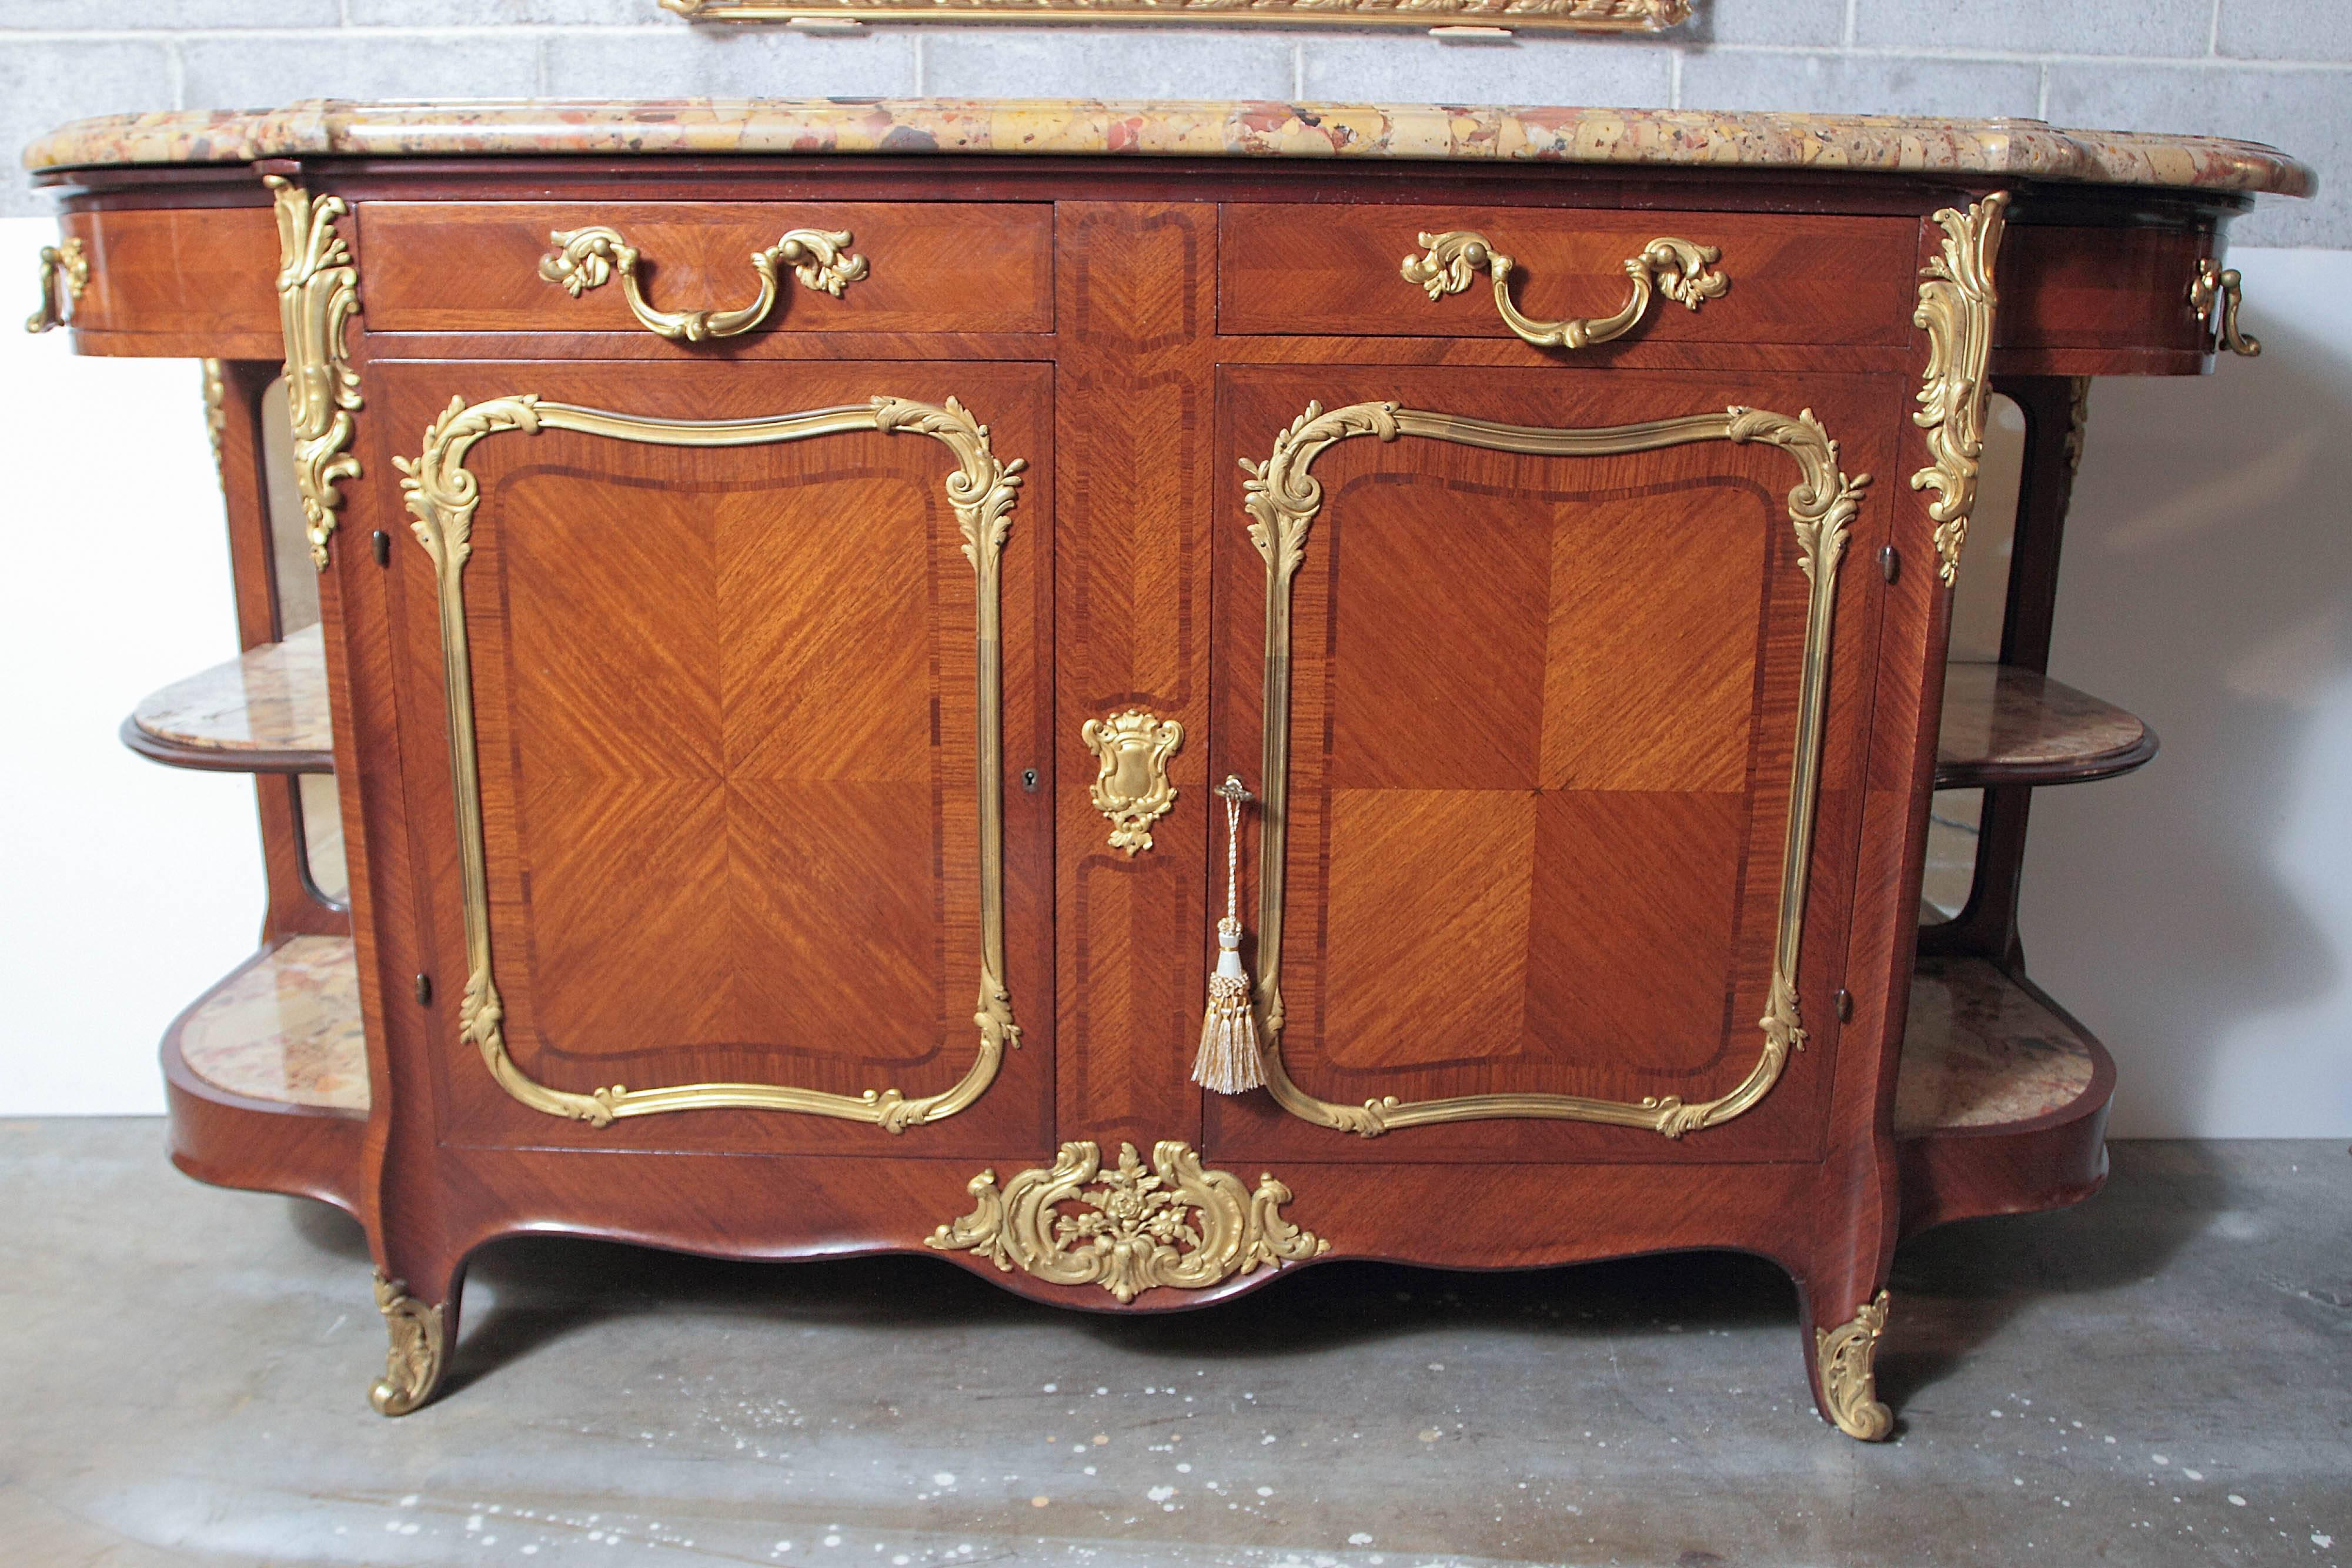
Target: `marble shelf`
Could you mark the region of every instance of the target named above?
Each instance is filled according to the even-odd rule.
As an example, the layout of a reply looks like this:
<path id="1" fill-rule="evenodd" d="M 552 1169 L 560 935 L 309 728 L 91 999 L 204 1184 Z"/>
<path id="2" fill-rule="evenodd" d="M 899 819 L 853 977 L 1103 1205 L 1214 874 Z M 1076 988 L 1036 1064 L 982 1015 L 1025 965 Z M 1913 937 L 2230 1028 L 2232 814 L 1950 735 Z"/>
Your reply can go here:
<path id="1" fill-rule="evenodd" d="M 1898 1136 L 1943 1129 L 1982 1128 L 2031 1121 L 2065 1110 L 2089 1091 L 2096 1075 L 2095 1041 L 1986 960 L 1928 957 L 1915 972 L 1898 1080 L 1894 1127 Z"/>
<path id="2" fill-rule="evenodd" d="M 297 936 L 257 956 L 199 1000 L 177 1023 L 171 1042 L 179 1061 L 202 1086 L 241 1099 L 331 1113 L 364 1114 L 370 1103 L 353 942 L 346 936 Z"/>
<path id="3" fill-rule="evenodd" d="M 167 765 L 218 771 L 323 774 L 332 772 L 331 731 L 321 631 L 314 625 L 157 691 L 142 701 L 122 726 L 122 739 L 133 751 Z"/>
<path id="4" fill-rule="evenodd" d="M 1901 1160 L 1902 1231 L 1907 1235 L 1950 1220 L 2062 1207 L 2095 1192 L 2105 1176 L 2105 1125 L 2116 1079 L 2113 1061 L 2096 1038 L 2035 988 L 1980 958 L 1927 957 L 1916 968 L 1897 1080 L 1893 1127 Z"/>
<path id="5" fill-rule="evenodd" d="M 2155 756 L 2158 739 L 2137 716 L 2033 671 L 1996 664 L 1960 663 L 1948 667 L 1935 784 L 1937 789 L 2005 784 L 2055 784 L 2108 778 L 2137 768 Z"/>

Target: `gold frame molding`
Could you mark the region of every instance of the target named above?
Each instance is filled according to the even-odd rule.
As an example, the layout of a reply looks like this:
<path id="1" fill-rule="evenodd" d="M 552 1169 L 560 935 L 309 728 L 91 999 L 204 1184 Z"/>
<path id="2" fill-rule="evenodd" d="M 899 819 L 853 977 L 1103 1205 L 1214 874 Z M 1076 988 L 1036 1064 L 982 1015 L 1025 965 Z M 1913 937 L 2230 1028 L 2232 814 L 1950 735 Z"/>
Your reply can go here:
<path id="1" fill-rule="evenodd" d="M 996 1077 L 1005 1049 L 1021 1039 L 1004 983 L 1003 736 L 1000 565 L 1026 460 L 1002 460 L 992 453 L 989 430 L 952 397 L 942 406 L 881 395 L 867 403 L 737 421 L 689 421 L 644 417 L 548 402 L 528 392 L 468 404 L 457 397 L 430 427 L 416 460 L 395 459 L 415 533 L 435 562 L 469 973 L 460 1009 L 461 1040 L 478 1046 L 492 1076 L 513 1098 L 536 1110 L 604 1127 L 618 1118 L 698 1109 L 738 1108 L 797 1112 L 874 1124 L 891 1133 L 950 1116 L 974 1103 Z M 782 1085 L 713 1082 L 632 1090 L 617 1084 L 583 1094 L 553 1089 L 534 1081 L 511 1060 L 502 1036 L 503 1009 L 493 974 L 487 866 L 464 582 L 480 486 L 465 465 L 472 446 L 489 434 L 551 429 L 656 445 L 709 448 L 761 445 L 857 432 L 927 434 L 946 445 L 958 464 L 944 485 L 976 577 L 980 906 L 983 953 L 977 1003 L 978 1052 L 963 1079 L 940 1093 L 911 1099 L 894 1087 L 851 1096 Z"/>
<path id="2" fill-rule="evenodd" d="M 1914 322 L 1929 335 L 1929 356 L 1913 419 L 1925 431 L 1932 463 L 1910 476 L 1912 489 L 1934 488 L 1937 498 L 1929 505 L 1941 581 L 1954 586 L 1971 516 L 1982 449 L 1988 369 L 1997 306 L 1994 269 L 2011 196 L 2002 191 L 1972 204 L 1966 211 L 1940 208 L 1932 218 L 1945 232 L 1939 253 L 1922 269 Z"/>
<path id="3" fill-rule="evenodd" d="M 627 307 L 643 327 L 666 340 L 693 343 L 740 335 L 761 324 L 779 298 L 781 269 L 789 266 L 803 287 L 840 299 L 847 285 L 868 276 L 867 258 L 846 250 L 854 239 L 851 231 L 789 230 L 771 247 L 753 253 L 751 260 L 758 279 L 758 293 L 751 306 L 727 310 L 664 311 L 652 307 L 643 295 L 638 274 L 641 253 L 611 226 L 596 225 L 572 231 L 553 231 L 549 238 L 559 248 L 541 257 L 538 270 L 542 280 L 562 286 L 575 300 L 618 275 Z"/>
<path id="4" fill-rule="evenodd" d="M 1265 464 L 1244 461 L 1248 532 L 1267 567 L 1259 883 L 1257 995 L 1268 1089 L 1286 1111 L 1308 1122 L 1370 1137 L 1401 1127 L 1495 1118 L 1565 1119 L 1645 1128 L 1671 1139 L 1730 1120 L 1759 1103 L 1806 1040 L 1795 989 L 1815 818 L 1838 568 L 1869 474 L 1848 478 L 1838 467 L 1839 448 L 1808 408 L 1794 418 L 1750 407 L 1613 427 L 1563 429 L 1520 426 L 1377 402 L 1325 410 L 1314 402 L 1279 437 Z M 1405 1103 L 1390 1096 L 1350 1106 L 1323 1100 L 1300 1088 L 1287 1074 L 1280 1053 L 1284 1012 L 1279 983 L 1286 876 L 1290 727 L 1291 586 L 1324 493 L 1310 466 L 1332 444 L 1367 434 L 1389 443 L 1408 435 L 1526 455 L 1587 457 L 1642 453 L 1711 440 L 1769 445 L 1788 454 L 1801 472 L 1787 503 L 1810 589 L 1776 938 L 1761 1056 L 1743 1082 L 1720 1097 L 1691 1104 L 1673 1095 L 1626 1102 L 1542 1092 L 1484 1093 Z"/>
<path id="5" fill-rule="evenodd" d="M 330 563 L 330 545 L 343 501 L 340 483 L 362 476 L 362 463 L 349 449 L 353 436 L 353 413 L 363 406 L 359 377 L 348 361 L 344 340 L 350 319 L 361 312 L 356 267 L 334 222 L 350 209 L 339 195 L 317 199 L 285 178 L 265 175 L 263 183 L 273 191 L 282 263 L 276 281 L 287 355 L 285 372 L 294 452 L 294 468 L 314 566 L 323 573 Z"/>
<path id="6" fill-rule="evenodd" d="M 1203 1170 L 1200 1155 L 1183 1141 L 1167 1140 L 1155 1145 L 1152 1167 L 1146 1171 L 1132 1143 L 1123 1143 L 1117 1166 L 1104 1171 L 1098 1145 L 1088 1140 L 1063 1144 L 1054 1166 L 1022 1170 L 999 1190 L 993 1169 L 982 1171 L 966 1187 L 977 1203 L 973 1214 L 939 1227 L 925 1243 L 935 1249 L 977 1251 L 1007 1273 L 1014 1268 L 1058 1286 L 1098 1285 L 1125 1304 L 1150 1288 L 1207 1289 L 1232 1276 L 1325 1254 L 1328 1242 L 1292 1224 L 1279 1210 L 1294 1197 L 1287 1186 L 1264 1173 L 1254 1194 L 1229 1172 Z M 1073 1201 L 1092 1207 L 1085 1217 L 1062 1216 L 1057 1206 Z"/>
<path id="7" fill-rule="evenodd" d="M 1097 775 L 1090 788 L 1090 801 L 1113 826 L 1107 841 L 1130 857 L 1154 847 L 1150 827 L 1171 809 L 1179 792 L 1168 776 L 1168 760 L 1180 748 L 1185 732 L 1180 723 L 1136 707 L 1104 720 L 1087 719 L 1081 727 L 1081 739 L 1098 762 Z"/>
<path id="8" fill-rule="evenodd" d="M 1536 347 L 1577 350 L 1622 339 L 1644 319 L 1655 294 L 1698 312 L 1707 299 L 1721 298 L 1728 290 L 1729 279 L 1711 266 L 1720 259 L 1720 249 L 1670 236 L 1654 238 L 1622 265 L 1633 287 L 1626 303 L 1609 317 L 1540 321 L 1522 314 L 1510 298 L 1509 279 L 1517 264 L 1511 256 L 1498 252 L 1483 234 L 1472 230 L 1417 235 L 1425 254 L 1404 258 L 1400 271 L 1403 279 L 1423 288 L 1432 302 L 1465 291 L 1481 268 L 1491 274 L 1496 308 L 1506 325 L 1523 340 Z"/>
<path id="9" fill-rule="evenodd" d="M 663 8 L 697 22 L 826 24 L 945 22 L 1074 22 L 1269 24 L 1288 27 L 1324 25 L 1355 27 L 1403 26 L 1424 30 L 1444 26 L 1592 32 L 1654 32 L 1679 25 L 1690 16 L 1689 0 L 658 0 Z"/>

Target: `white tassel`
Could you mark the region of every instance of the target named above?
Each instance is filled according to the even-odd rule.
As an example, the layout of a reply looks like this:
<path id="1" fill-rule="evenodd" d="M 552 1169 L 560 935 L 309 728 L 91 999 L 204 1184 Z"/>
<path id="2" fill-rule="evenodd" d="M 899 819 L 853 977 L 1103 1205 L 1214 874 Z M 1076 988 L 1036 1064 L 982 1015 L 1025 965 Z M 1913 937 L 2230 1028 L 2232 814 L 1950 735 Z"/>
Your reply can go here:
<path id="1" fill-rule="evenodd" d="M 1239 955 L 1243 928 L 1238 916 L 1238 839 L 1241 802 L 1251 798 L 1238 779 L 1230 777 L 1216 793 L 1225 800 L 1228 829 L 1228 905 L 1218 925 L 1219 960 L 1208 984 L 1208 1003 L 1192 1077 L 1195 1082 L 1217 1093 L 1237 1094 L 1266 1086 L 1254 1012 L 1254 986 Z"/>
<path id="2" fill-rule="evenodd" d="M 1252 1001 L 1253 985 L 1238 954 L 1242 930 L 1239 921 L 1229 914 L 1218 923 L 1219 962 L 1208 986 L 1208 1004 L 1192 1081 L 1217 1093 L 1237 1094 L 1265 1086 Z"/>

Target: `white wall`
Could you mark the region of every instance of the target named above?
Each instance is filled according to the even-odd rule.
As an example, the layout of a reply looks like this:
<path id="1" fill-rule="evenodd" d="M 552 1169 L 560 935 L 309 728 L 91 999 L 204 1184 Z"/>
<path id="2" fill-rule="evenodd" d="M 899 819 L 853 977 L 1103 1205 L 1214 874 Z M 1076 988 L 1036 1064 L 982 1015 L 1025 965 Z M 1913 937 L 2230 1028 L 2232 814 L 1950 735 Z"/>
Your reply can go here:
<path id="1" fill-rule="evenodd" d="M 2352 1134 L 2352 252 L 2243 250 L 2231 255 L 2246 277 L 2248 328 L 2264 340 L 2262 358 L 2224 361 L 2211 378 L 2099 382 L 2062 567 L 2052 674 L 2146 717 L 2164 742 L 2156 761 L 2126 779 L 2040 792 L 2034 802 L 2021 924 L 2031 972 L 2110 1045 L 2120 1068 L 2113 1129 L 2121 1135 L 2285 1136 Z"/>
<path id="2" fill-rule="evenodd" d="M 2243 250 L 2248 325 L 2267 345 L 2259 361 L 2226 361 L 2211 379 L 2099 382 L 2063 574 L 2053 674 L 2144 715 L 2164 737 L 2163 754 L 2139 775 L 2040 795 L 2025 882 L 2024 936 L 2034 974 L 2110 1043 L 2122 1069 L 2114 1130 L 2126 1135 L 2334 1135 L 2352 1134 L 2352 252 Z M 0 461 L 17 486 L 0 645 L 12 675 L 0 691 L 0 1114 L 123 1113 L 160 1108 L 154 1044 L 173 1014 L 251 950 L 264 895 L 248 781 L 158 768 L 121 748 L 113 728 L 146 690 L 233 653 L 235 638 L 221 512 L 193 363 L 73 359 L 62 333 L 34 339 L 0 332 Z M 52 231 L 45 220 L 0 220 L 0 256 L 27 256 Z"/>
<path id="3" fill-rule="evenodd" d="M 146 692 L 237 652 L 223 507 L 203 421 L 200 375 L 195 362 L 75 358 L 63 332 L 27 337 L 12 316 L 0 319 L 0 465 L 9 476 L 5 565 L 0 575 L 0 1114 L 128 1113 L 163 1109 L 155 1047 L 168 1020 L 254 949 L 265 897 L 251 779 L 168 768 L 140 759 L 118 743 L 115 727 Z M 0 219 L 0 256 L 15 259 L 29 308 L 32 256 L 57 235 L 52 219 Z"/>

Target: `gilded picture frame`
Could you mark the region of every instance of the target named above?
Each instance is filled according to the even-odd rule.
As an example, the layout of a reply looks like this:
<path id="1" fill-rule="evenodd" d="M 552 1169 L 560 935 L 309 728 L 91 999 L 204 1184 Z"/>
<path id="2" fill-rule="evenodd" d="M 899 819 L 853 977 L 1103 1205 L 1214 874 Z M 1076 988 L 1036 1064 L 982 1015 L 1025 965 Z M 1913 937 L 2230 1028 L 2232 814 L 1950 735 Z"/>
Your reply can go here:
<path id="1" fill-rule="evenodd" d="M 1593 32 L 1655 32 L 1679 25 L 1690 16 L 1689 0 L 658 0 L 662 7 L 696 22 L 794 24 L 811 26 L 925 22 L 1268 24 L 1286 26 L 1407 27 L 1425 30 L 1450 27 Z"/>

